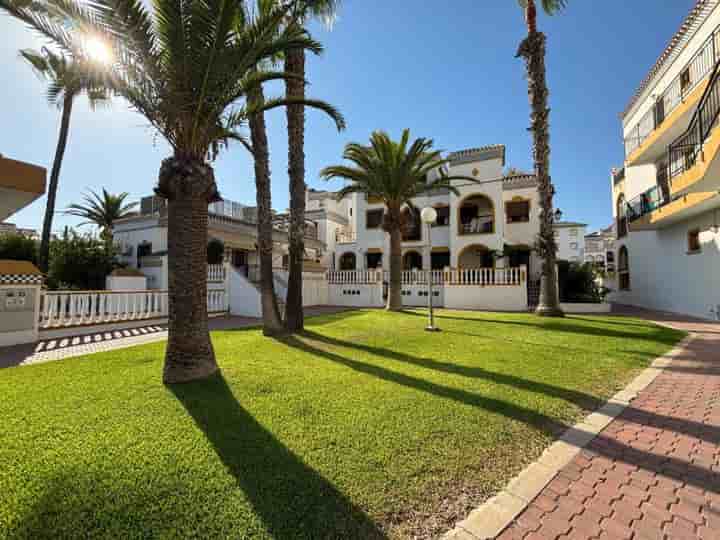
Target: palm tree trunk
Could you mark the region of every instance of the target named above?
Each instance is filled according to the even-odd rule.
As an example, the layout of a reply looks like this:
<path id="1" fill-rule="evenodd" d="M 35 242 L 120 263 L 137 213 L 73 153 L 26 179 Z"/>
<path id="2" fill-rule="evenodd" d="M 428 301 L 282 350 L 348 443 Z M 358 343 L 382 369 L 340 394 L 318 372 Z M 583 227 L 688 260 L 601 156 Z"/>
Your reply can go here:
<path id="1" fill-rule="evenodd" d="M 554 236 L 553 225 L 553 200 L 554 190 L 549 172 L 549 126 L 548 91 L 546 81 L 545 56 L 545 36 L 536 29 L 536 8 L 533 0 L 527 0 L 526 19 L 528 35 L 520 45 L 516 56 L 525 58 L 528 86 L 528 93 L 531 109 L 531 129 L 533 136 L 533 156 L 535 172 L 537 178 L 541 212 L 540 219 L 540 229 L 536 246 L 542 261 L 540 298 L 536 313 L 542 316 L 562 317 L 563 313 L 559 305 L 557 291 L 556 257 L 557 247 Z"/>
<path id="2" fill-rule="evenodd" d="M 260 281 L 263 327 L 264 335 L 277 335 L 283 333 L 283 327 L 278 307 L 274 286 L 272 253 L 273 249 L 272 234 L 271 185 L 268 144 L 264 113 L 261 112 L 249 115 L 249 125 L 254 156 L 257 210 L 258 247 L 260 262 Z M 251 105 L 263 104 L 264 98 L 262 87 L 258 87 L 255 91 L 250 92 L 249 101 Z"/>
<path id="3" fill-rule="evenodd" d="M 390 275 L 388 297 L 386 307 L 387 311 L 397 311 L 402 310 L 403 306 L 402 297 L 402 285 L 401 281 L 402 275 L 402 247 L 401 249 L 402 234 L 400 226 L 399 215 L 394 222 L 389 231 L 390 239 L 390 262 L 389 273 Z"/>
<path id="4" fill-rule="evenodd" d="M 75 95 L 74 93 L 66 93 L 63 103 L 60 130 L 47 193 L 47 199 L 40 245 L 38 262 L 40 270 L 44 273 L 47 273 L 49 266 L 49 247 L 55 208 L 56 199 L 59 177 L 62 163 L 67 143 L 71 113 Z"/>
<path id="5" fill-rule="evenodd" d="M 161 167 L 157 192 L 168 199 L 168 214 L 169 324 L 163 379 L 166 384 L 180 383 L 207 377 L 218 370 L 208 328 L 207 301 L 207 254 L 208 204 L 217 198 L 217 191 L 212 168 L 207 164 L 197 160 L 185 159 L 175 156 L 164 160 Z"/>
<path id="6" fill-rule="evenodd" d="M 287 110 L 289 152 L 288 157 L 288 166 L 290 201 L 289 256 L 289 265 L 285 323 L 285 328 L 291 332 L 302 331 L 304 324 L 302 289 L 302 279 L 304 252 L 305 206 L 306 187 L 305 178 L 304 134 L 305 126 L 305 111 L 303 105 L 288 105 Z M 303 49 L 292 49 L 287 51 L 285 59 L 285 71 L 299 75 L 304 80 L 286 79 L 286 97 L 291 98 L 305 98 L 305 53 Z"/>

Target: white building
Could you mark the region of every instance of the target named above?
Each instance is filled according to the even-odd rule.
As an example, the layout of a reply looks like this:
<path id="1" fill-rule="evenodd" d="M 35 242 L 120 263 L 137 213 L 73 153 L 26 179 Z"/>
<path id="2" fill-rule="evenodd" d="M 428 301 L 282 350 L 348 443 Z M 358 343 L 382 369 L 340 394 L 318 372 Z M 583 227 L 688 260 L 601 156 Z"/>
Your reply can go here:
<path id="1" fill-rule="evenodd" d="M 167 260 L 167 223 L 166 200 L 151 196 L 142 199 L 139 213 L 117 221 L 113 228 L 113 238 L 120 251 L 120 261 L 130 267 L 140 269 L 148 278 L 148 287 L 152 289 L 166 289 L 168 283 Z M 225 247 L 225 259 L 233 269 L 253 283 L 259 281 L 257 241 L 256 209 L 233 201 L 223 200 L 209 205 L 208 240 L 215 239 L 222 241 Z M 321 269 L 319 262 L 325 250 L 323 242 L 318 239 L 316 225 L 308 223 L 305 232 L 306 259 L 305 264 L 306 269 Z M 273 232 L 273 268 L 281 270 L 287 265 L 287 232 L 282 229 L 282 219 Z"/>
<path id="2" fill-rule="evenodd" d="M 553 224 L 555 239 L 558 246 L 557 259 L 572 262 L 583 262 L 585 254 L 585 237 L 587 225 L 583 223 L 573 222 L 564 222 L 560 221 Z"/>
<path id="3" fill-rule="evenodd" d="M 617 302 L 715 319 L 720 312 L 720 155 L 720 130 L 716 127 L 720 106 L 720 5 L 720 0 L 698 0 L 649 73 L 645 75 L 622 115 L 625 150 L 624 168 L 613 171 L 611 178 L 613 209 L 617 230 L 618 291 L 613 298 Z"/>
<path id="4" fill-rule="evenodd" d="M 476 181 L 453 181 L 459 195 L 443 189 L 418 197 L 412 201 L 415 208 L 434 207 L 438 214 L 437 222 L 430 230 L 431 249 L 428 245 L 427 230 L 407 207 L 405 211 L 410 223 L 403 235 L 402 251 L 404 269 L 486 268 L 527 265 L 531 278 L 539 276 L 540 266 L 532 248 L 539 226 L 539 212 L 536 179 L 530 175 L 504 176 L 505 146 L 493 145 L 449 154 L 449 174 L 473 177 Z M 308 195 L 308 219 L 317 220 L 319 237 L 327 246 L 325 263 L 329 268 L 341 270 L 389 269 L 389 236 L 381 228 L 384 205 L 380 200 L 369 199 L 363 194 L 353 194 L 338 202 L 335 193 L 310 191 Z"/>
<path id="5" fill-rule="evenodd" d="M 585 236 L 585 247 L 584 262 L 591 263 L 599 269 L 611 274 L 615 272 L 615 231 L 614 224 L 608 227 L 591 233 Z"/>

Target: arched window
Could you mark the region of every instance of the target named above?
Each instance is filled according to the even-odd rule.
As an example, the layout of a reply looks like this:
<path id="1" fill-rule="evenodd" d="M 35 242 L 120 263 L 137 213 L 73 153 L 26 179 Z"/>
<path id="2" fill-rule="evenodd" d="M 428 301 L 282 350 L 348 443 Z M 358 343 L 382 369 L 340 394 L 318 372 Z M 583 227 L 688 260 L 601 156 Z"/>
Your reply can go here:
<path id="1" fill-rule="evenodd" d="M 618 286 L 620 290 L 630 290 L 630 277 L 629 258 L 629 254 L 626 246 L 622 246 L 619 250 L 618 255 Z"/>
<path id="2" fill-rule="evenodd" d="M 481 244 L 474 244 L 464 248 L 458 255 L 458 267 L 462 269 L 477 268 L 490 268 L 494 267 L 494 259 L 487 247 Z"/>
<path id="3" fill-rule="evenodd" d="M 619 194 L 616 205 L 617 233 L 617 237 L 621 238 L 627 235 L 628 229 L 627 210 L 627 206 L 624 194 Z"/>
<path id="4" fill-rule="evenodd" d="M 340 258 L 339 267 L 340 265 L 340 270 L 356 270 L 356 257 L 355 253 L 349 252 L 343 254 Z"/>
<path id="5" fill-rule="evenodd" d="M 458 207 L 458 235 L 475 234 L 489 234 L 494 233 L 494 207 L 491 199 L 484 195 L 480 194 L 475 194 L 467 197 L 461 201 Z"/>
<path id="6" fill-rule="evenodd" d="M 407 251 L 403 256 L 403 270 L 421 270 L 423 266 L 422 258 L 421 254 L 416 251 Z"/>

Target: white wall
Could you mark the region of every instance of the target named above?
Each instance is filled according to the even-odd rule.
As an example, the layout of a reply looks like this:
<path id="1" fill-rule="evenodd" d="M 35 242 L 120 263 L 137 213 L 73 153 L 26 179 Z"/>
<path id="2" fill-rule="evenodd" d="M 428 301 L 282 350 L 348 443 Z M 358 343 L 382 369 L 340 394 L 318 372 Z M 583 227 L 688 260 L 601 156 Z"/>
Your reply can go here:
<path id="1" fill-rule="evenodd" d="M 143 276 L 116 276 L 108 275 L 106 278 L 106 289 L 115 291 L 126 290 L 147 290 L 147 277 Z"/>
<path id="2" fill-rule="evenodd" d="M 467 286 L 446 286 L 444 294 L 444 307 L 450 309 L 464 309 L 498 311 L 524 311 L 528 309 L 526 284 L 524 283 L 518 286 L 499 286 L 489 287 Z"/>
<path id="3" fill-rule="evenodd" d="M 228 276 L 229 300 L 230 314 L 251 317 L 262 317 L 261 297 L 258 289 L 240 273 L 230 265 L 226 265 Z"/>
<path id="4" fill-rule="evenodd" d="M 711 230 L 713 223 L 713 213 L 710 212 L 667 228 L 653 231 L 634 232 L 616 242 L 616 269 L 619 261 L 618 252 L 621 246 L 628 246 L 631 288 L 627 291 L 617 291 L 611 296 L 614 302 L 691 315 L 704 318 L 716 318 L 711 309 L 717 310 L 720 303 L 720 234 Z M 687 232 L 700 227 L 701 253 L 687 255 Z"/>
<path id="5" fill-rule="evenodd" d="M 329 287 L 329 304 L 335 306 L 370 307 L 380 307 L 384 306 L 383 293 L 383 288 L 382 284 L 372 284 L 368 285 L 360 284 L 349 284 L 337 285 L 331 284 Z"/>
<path id="6" fill-rule="evenodd" d="M 566 227 L 563 226 L 554 228 L 556 241 L 558 246 L 557 259 L 582 263 L 584 260 L 586 226 Z"/>

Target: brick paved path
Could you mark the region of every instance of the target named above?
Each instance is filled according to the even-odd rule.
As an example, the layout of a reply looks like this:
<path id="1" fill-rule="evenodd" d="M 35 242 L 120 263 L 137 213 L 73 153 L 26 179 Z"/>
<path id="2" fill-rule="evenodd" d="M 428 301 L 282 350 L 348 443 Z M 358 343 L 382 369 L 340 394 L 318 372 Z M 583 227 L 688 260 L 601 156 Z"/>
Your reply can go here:
<path id="1" fill-rule="evenodd" d="M 665 316 L 664 323 L 694 333 L 684 353 L 678 357 L 612 422 L 555 477 L 509 527 L 498 536 L 498 540 L 611 539 L 651 540 L 720 539 L 720 325 L 677 321 Z"/>

